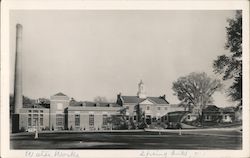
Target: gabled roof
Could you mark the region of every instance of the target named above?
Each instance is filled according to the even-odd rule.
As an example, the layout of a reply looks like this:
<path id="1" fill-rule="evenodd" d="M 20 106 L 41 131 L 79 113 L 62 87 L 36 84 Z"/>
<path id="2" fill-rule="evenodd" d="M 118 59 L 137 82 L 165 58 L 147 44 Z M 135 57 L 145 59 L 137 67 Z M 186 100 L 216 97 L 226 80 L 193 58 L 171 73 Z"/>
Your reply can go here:
<path id="1" fill-rule="evenodd" d="M 163 98 L 161 97 L 148 97 L 148 98 L 157 104 L 169 104 L 169 102 Z"/>
<path id="2" fill-rule="evenodd" d="M 235 107 L 224 107 L 226 108 L 221 108 L 221 111 L 225 113 L 226 113 L 229 112 L 227 113 L 235 112 Z"/>
<path id="3" fill-rule="evenodd" d="M 207 106 L 204 110 L 203 108 L 203 112 L 217 112 L 221 109 L 214 105 L 207 105 Z"/>
<path id="4" fill-rule="evenodd" d="M 123 98 L 124 103 L 139 103 L 145 100 L 145 99 L 140 98 L 137 96 L 121 96 L 122 100 Z"/>
<path id="5" fill-rule="evenodd" d="M 168 100 L 167 102 L 163 97 L 154 97 L 140 98 L 137 96 L 121 96 L 122 99 L 124 103 L 130 103 L 137 104 L 147 99 L 151 100 L 152 101 L 156 104 L 169 104 Z"/>
<path id="6" fill-rule="evenodd" d="M 61 92 L 58 93 L 53 96 L 67 96 Z"/>

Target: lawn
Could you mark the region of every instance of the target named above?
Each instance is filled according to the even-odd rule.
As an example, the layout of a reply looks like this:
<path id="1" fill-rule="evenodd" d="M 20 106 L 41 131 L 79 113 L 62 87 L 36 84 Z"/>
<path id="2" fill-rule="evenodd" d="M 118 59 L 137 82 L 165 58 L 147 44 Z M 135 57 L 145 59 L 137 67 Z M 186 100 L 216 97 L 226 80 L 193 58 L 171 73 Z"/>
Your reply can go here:
<path id="1" fill-rule="evenodd" d="M 228 131 L 200 132 L 183 132 L 181 136 L 178 132 L 144 132 L 139 132 L 51 132 L 39 133 L 39 138 L 35 140 L 34 137 L 34 133 L 24 133 L 12 134 L 10 140 L 11 149 L 198 149 L 212 150 L 227 149 L 242 149 L 242 134 L 238 131 Z"/>

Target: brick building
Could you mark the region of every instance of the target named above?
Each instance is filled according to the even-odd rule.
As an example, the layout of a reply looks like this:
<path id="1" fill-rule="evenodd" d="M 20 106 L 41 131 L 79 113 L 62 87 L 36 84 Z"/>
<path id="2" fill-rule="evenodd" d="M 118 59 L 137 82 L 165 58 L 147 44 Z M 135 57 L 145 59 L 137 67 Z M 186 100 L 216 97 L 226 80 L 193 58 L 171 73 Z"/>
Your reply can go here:
<path id="1" fill-rule="evenodd" d="M 84 101 L 78 102 L 64 94 L 60 92 L 50 97 L 49 104 L 51 105 L 42 106 L 39 102 L 44 102 L 44 100 L 38 100 L 36 104 L 31 107 L 21 108 L 19 110 L 19 115 L 18 120 L 14 118 L 14 121 L 18 121 L 18 127 L 20 132 L 21 128 L 23 130 L 29 131 L 33 129 L 37 129 L 41 130 L 45 129 L 50 130 L 77 130 L 75 131 L 84 130 L 103 130 L 110 129 L 110 125 L 107 120 L 112 116 L 117 116 L 121 115 L 120 111 L 125 110 L 127 120 L 138 121 L 138 116 L 135 109 L 139 106 L 139 107 L 143 114 L 146 123 L 150 124 L 155 121 L 160 119 L 169 112 L 185 110 L 181 107 L 176 104 L 171 104 L 166 100 L 165 95 L 157 97 L 146 96 L 144 84 L 142 81 L 138 84 L 138 91 L 137 95 L 133 96 L 125 96 L 120 93 L 117 96 L 116 102 L 110 103 L 101 103 Z"/>

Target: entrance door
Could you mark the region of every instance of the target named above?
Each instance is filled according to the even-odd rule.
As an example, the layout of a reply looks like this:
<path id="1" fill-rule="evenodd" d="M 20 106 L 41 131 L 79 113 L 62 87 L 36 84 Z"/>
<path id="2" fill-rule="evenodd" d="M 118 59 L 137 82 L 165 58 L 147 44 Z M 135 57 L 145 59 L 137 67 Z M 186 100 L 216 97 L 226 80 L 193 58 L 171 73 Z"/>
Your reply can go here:
<path id="1" fill-rule="evenodd" d="M 146 124 L 150 125 L 152 121 L 151 119 L 151 115 L 146 115 Z"/>

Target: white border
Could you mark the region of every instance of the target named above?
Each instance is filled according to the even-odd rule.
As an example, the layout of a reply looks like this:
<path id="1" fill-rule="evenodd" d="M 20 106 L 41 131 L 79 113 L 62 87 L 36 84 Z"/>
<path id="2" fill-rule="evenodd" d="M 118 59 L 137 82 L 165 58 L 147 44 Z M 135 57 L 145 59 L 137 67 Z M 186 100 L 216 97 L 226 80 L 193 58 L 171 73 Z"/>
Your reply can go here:
<path id="1" fill-rule="evenodd" d="M 153 1 L 149 0 L 145 1 L 74 1 L 42 0 L 38 1 L 4 0 L 1 5 L 1 71 L 1 137 L 1 157 L 25 157 L 25 152 L 29 150 L 9 150 L 9 100 L 6 98 L 9 98 L 9 11 L 12 10 L 62 10 L 75 10 L 79 9 L 94 10 L 234 10 L 239 9 L 243 10 L 243 71 L 243 99 L 243 150 L 187 150 L 187 155 L 182 157 L 250 157 L 249 148 L 249 73 L 249 1 L 223 1 L 225 0 L 217 1 L 196 1 L 198 0 L 190 1 Z M 143 150 L 73 150 L 81 157 L 105 157 L 109 158 L 126 157 L 147 157 L 145 156 L 140 156 Z M 168 153 L 167 157 L 170 157 L 172 150 L 154 150 L 158 153 L 161 154 Z M 163 158 L 166 156 L 162 155 L 163 156 L 158 156 Z M 40 150 L 31 150 L 35 152 Z M 49 151 L 51 154 L 55 151 Z M 151 157 L 157 157 L 157 156 L 148 156 Z M 68 153 L 72 151 L 67 150 Z M 184 150 L 177 150 L 180 151 L 186 151 Z M 179 157 L 181 156 L 174 156 Z"/>

